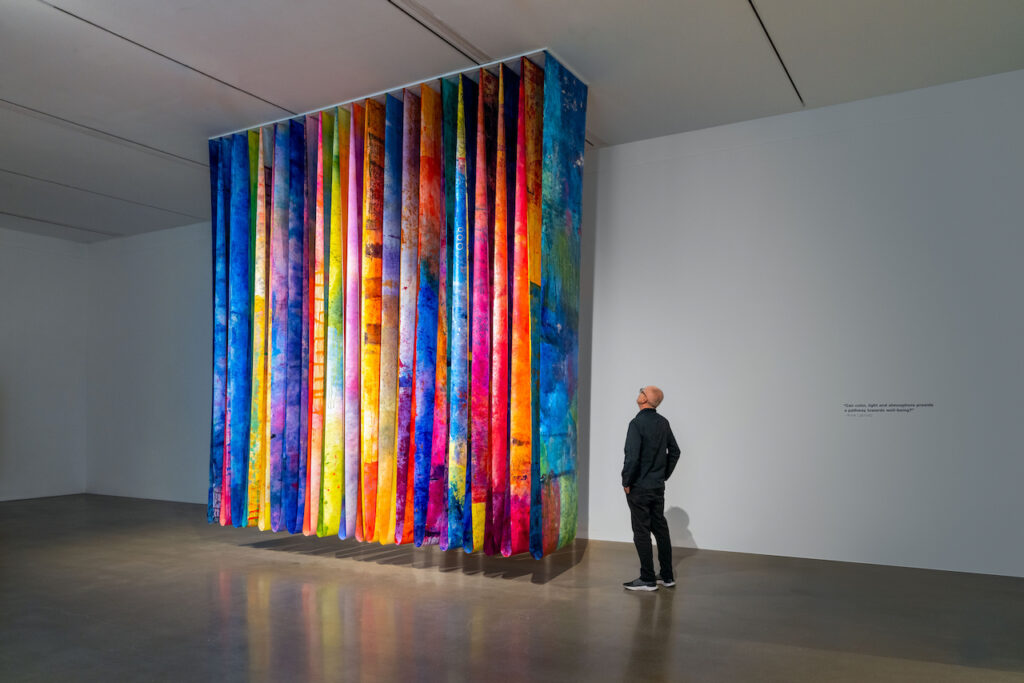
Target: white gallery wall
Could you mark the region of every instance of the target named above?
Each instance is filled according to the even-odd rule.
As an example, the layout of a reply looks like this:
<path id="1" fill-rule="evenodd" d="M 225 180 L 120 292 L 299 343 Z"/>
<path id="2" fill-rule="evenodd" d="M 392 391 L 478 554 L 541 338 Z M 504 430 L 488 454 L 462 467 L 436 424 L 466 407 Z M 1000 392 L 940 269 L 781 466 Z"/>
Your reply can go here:
<path id="1" fill-rule="evenodd" d="M 629 519 L 620 486 L 623 441 L 639 386 L 657 383 L 667 394 L 661 412 L 671 420 L 684 455 L 665 495 L 674 542 L 703 548 L 1024 576 L 1024 424 L 1021 398 L 1024 388 L 1024 128 L 1024 71 L 599 150 L 587 173 L 596 175 L 596 190 L 586 205 L 595 243 L 589 449 L 589 537 L 630 541 Z M 876 412 L 882 404 L 934 404 L 905 412 Z"/>
<path id="2" fill-rule="evenodd" d="M 90 331 L 88 361 L 88 493 L 206 503 L 208 477 L 212 325 L 210 224 L 200 224 L 90 245 Z"/>
<path id="3" fill-rule="evenodd" d="M 86 448 L 85 381 L 88 300 L 84 289 L 87 278 L 87 246 L 67 241 L 0 229 L 0 500 L 50 496 L 81 492 L 85 486 Z"/>

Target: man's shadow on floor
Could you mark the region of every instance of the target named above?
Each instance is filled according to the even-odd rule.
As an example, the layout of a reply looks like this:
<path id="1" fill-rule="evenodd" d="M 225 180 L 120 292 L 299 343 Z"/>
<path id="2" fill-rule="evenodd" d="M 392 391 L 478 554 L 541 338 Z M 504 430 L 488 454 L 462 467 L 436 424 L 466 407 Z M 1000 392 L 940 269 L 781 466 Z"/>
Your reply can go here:
<path id="1" fill-rule="evenodd" d="M 673 568 L 677 568 L 682 560 L 697 553 L 699 548 L 689 528 L 690 520 L 688 513 L 680 507 L 674 506 L 668 509 L 665 514 L 673 547 Z"/>

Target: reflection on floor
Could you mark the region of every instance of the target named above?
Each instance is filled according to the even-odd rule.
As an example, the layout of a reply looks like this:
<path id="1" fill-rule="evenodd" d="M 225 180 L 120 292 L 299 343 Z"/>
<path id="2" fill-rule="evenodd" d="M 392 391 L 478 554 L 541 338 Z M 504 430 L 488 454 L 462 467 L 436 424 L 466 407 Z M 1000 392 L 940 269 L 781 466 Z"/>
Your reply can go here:
<path id="1" fill-rule="evenodd" d="M 303 680 L 602 681 L 1022 681 L 1024 672 L 1024 579 L 680 549 L 675 554 L 677 588 L 639 594 L 626 592 L 619 585 L 638 574 L 632 545 L 584 541 L 542 560 L 490 558 L 429 549 L 399 548 L 207 526 L 203 506 L 84 495 L 0 503 L 0 679 L 7 681 L 299 681 Z"/>

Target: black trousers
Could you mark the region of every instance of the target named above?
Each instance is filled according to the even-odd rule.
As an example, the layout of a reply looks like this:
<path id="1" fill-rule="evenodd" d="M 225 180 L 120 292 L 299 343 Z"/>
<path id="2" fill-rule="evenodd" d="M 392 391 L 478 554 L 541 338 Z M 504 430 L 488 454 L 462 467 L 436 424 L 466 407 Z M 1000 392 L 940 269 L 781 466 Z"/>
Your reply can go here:
<path id="1" fill-rule="evenodd" d="M 668 525 L 664 515 L 664 488 L 654 489 L 643 489 L 632 487 L 626 498 L 630 509 L 634 541 L 641 564 L 641 580 L 654 582 L 657 578 L 654 571 L 651 536 L 653 532 L 657 545 L 661 579 L 673 579 L 673 570 L 671 560 L 671 543 Z"/>

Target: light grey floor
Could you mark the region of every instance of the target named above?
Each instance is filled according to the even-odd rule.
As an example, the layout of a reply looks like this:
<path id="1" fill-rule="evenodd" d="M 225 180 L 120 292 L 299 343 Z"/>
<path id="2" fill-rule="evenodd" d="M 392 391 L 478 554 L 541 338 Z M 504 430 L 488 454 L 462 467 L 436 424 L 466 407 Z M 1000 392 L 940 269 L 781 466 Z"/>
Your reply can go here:
<path id="1" fill-rule="evenodd" d="M 487 558 L 431 549 L 398 548 L 209 526 L 201 505 L 82 495 L 0 503 L 0 681 L 300 681 L 304 680 L 461 681 L 1024 681 L 1024 579 L 676 549 L 677 588 L 642 594 L 624 592 L 619 584 L 639 573 L 632 545 L 583 541 L 544 560 Z"/>

